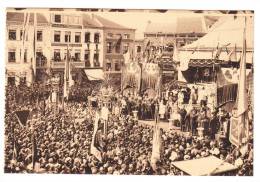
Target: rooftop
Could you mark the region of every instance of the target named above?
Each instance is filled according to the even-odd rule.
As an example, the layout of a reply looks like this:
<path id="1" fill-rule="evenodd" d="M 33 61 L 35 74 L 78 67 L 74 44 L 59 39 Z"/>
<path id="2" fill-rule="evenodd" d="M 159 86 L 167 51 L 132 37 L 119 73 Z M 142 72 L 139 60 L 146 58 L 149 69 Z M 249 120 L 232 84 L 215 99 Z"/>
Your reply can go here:
<path id="1" fill-rule="evenodd" d="M 24 14 L 26 13 L 16 12 L 7 12 L 6 18 L 7 20 L 7 22 L 18 22 L 23 23 L 24 21 L 24 16 L 25 16 Z M 46 18 L 43 14 L 39 13 L 36 13 L 37 19 L 37 24 L 45 24 L 45 23 L 47 24 L 48 22 Z M 32 23 L 34 22 L 34 15 L 33 13 L 29 13 L 30 17 L 29 22 Z"/>
<path id="2" fill-rule="evenodd" d="M 205 33 L 208 31 L 207 30 L 204 17 L 176 17 L 178 18 L 173 18 L 171 22 L 163 23 L 152 22 L 148 22 L 148 24 L 145 30 L 145 33 L 170 33 L 174 34 L 185 33 Z"/>

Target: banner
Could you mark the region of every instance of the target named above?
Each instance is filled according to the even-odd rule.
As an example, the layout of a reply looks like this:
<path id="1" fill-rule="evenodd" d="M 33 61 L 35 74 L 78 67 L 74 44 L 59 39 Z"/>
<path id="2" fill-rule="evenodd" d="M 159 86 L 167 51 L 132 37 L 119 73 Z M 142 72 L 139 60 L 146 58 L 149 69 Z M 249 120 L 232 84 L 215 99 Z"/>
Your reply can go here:
<path id="1" fill-rule="evenodd" d="M 144 65 L 143 63 L 142 72 L 141 83 L 142 83 L 141 87 L 142 91 L 143 91 L 150 88 L 151 89 L 157 90 L 161 88 L 158 88 L 158 83 L 160 79 L 160 69 L 158 65 L 159 64 L 153 63 L 145 63 Z"/>
<path id="2" fill-rule="evenodd" d="M 37 158 L 37 147 L 36 140 L 34 134 L 34 133 L 33 131 L 31 136 L 32 148 L 32 167 L 34 170 Z"/>
<path id="3" fill-rule="evenodd" d="M 157 161 L 159 161 L 161 157 L 162 145 L 162 133 L 160 128 L 158 124 L 158 111 L 156 111 L 157 113 L 155 114 L 156 119 L 155 123 L 156 122 L 154 127 L 153 140 L 152 152 L 151 161 L 151 165 L 154 171 L 155 169 L 156 171 L 156 165 Z"/>
<path id="4" fill-rule="evenodd" d="M 123 68 L 122 69 L 123 74 L 122 75 L 122 83 L 121 81 L 122 86 L 122 90 L 126 89 L 127 88 L 136 88 L 138 90 L 140 89 L 140 85 L 141 69 L 137 62 L 132 62 L 125 64 Z"/>
<path id="5" fill-rule="evenodd" d="M 230 122 L 230 132 L 229 139 L 232 144 L 238 147 L 244 142 L 241 141 L 247 141 L 248 135 L 248 127 L 247 118 L 246 120 L 245 115 L 241 116 L 243 117 L 231 117 Z"/>
<path id="6" fill-rule="evenodd" d="M 21 126 L 26 126 L 26 125 L 30 111 L 28 110 L 23 110 L 21 111 L 16 111 L 15 113 L 19 123 Z"/>
<path id="7" fill-rule="evenodd" d="M 102 161 L 102 157 L 101 152 L 98 148 L 99 148 L 99 142 L 97 134 L 99 126 L 100 118 L 98 113 L 96 113 L 96 114 L 93 133 L 91 145 L 91 149 L 90 150 L 91 154 L 95 156 L 99 161 Z"/>

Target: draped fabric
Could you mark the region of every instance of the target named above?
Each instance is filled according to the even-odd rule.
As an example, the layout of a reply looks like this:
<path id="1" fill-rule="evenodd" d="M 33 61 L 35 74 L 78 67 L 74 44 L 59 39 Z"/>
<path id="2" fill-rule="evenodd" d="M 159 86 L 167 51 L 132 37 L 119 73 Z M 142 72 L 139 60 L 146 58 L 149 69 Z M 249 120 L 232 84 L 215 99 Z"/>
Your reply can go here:
<path id="1" fill-rule="evenodd" d="M 138 91 L 140 87 L 141 69 L 137 62 L 131 62 L 126 64 L 125 64 L 122 70 L 123 71 L 122 78 L 122 89 L 124 89 L 130 87 L 136 88 Z"/>
<path id="2" fill-rule="evenodd" d="M 160 76 L 159 69 L 160 71 L 158 64 L 152 63 L 145 63 L 142 68 L 142 84 L 141 89 L 144 90 L 148 89 L 149 88 L 156 90 L 160 89 L 159 86 L 159 80 Z"/>
<path id="3" fill-rule="evenodd" d="M 218 106 L 220 106 L 228 102 L 232 102 L 236 101 L 238 85 L 236 84 L 227 84 L 229 85 L 225 85 L 221 87 L 218 87 L 217 90 L 217 98 Z"/>

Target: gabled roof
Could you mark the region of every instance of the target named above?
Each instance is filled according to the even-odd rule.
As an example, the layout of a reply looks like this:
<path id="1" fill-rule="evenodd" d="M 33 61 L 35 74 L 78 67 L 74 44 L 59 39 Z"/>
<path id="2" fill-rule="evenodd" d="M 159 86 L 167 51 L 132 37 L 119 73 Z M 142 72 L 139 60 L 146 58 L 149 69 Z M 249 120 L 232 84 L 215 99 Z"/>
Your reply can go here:
<path id="1" fill-rule="evenodd" d="M 86 28 L 102 28 L 102 25 L 98 22 L 97 21 L 94 16 L 88 15 L 89 14 L 84 14 L 82 15 L 82 19 L 83 27 Z"/>
<path id="2" fill-rule="evenodd" d="M 176 34 L 177 33 L 206 33 L 207 31 L 205 25 L 205 21 L 204 17 L 183 17 L 181 18 L 177 18 Z"/>
<path id="3" fill-rule="evenodd" d="M 167 33 L 171 34 L 188 33 L 206 33 L 207 31 L 205 24 L 205 22 L 204 17 L 176 17 L 178 18 L 173 18 L 171 22 L 167 23 L 149 22 L 146 28 L 145 33 Z"/>
<path id="4" fill-rule="evenodd" d="M 109 20 L 97 15 L 92 15 L 96 17 L 95 18 L 99 21 L 103 28 L 107 28 L 120 29 L 131 29 L 133 28 L 129 28 L 121 25 Z"/>
<path id="5" fill-rule="evenodd" d="M 6 18 L 7 22 L 18 22 L 23 23 L 24 21 L 24 13 L 18 12 L 7 12 Z M 45 24 L 45 23 L 47 24 L 48 22 L 46 18 L 43 14 L 39 13 L 36 13 L 37 19 L 37 24 Z M 30 18 L 29 22 L 32 23 L 34 22 L 34 14 L 32 13 L 30 13 Z"/>

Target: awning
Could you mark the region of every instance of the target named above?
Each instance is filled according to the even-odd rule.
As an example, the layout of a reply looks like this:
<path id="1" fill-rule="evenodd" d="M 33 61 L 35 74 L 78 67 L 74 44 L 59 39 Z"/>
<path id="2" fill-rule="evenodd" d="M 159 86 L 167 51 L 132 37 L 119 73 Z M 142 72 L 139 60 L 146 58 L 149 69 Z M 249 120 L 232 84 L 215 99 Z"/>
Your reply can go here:
<path id="1" fill-rule="evenodd" d="M 220 159 L 213 156 L 203 158 L 190 160 L 174 162 L 173 165 L 176 167 L 189 175 L 195 176 L 214 175 L 215 175 L 227 172 L 232 171 L 237 169 L 237 167 Z"/>
<path id="2" fill-rule="evenodd" d="M 222 62 L 221 60 L 205 59 L 191 59 L 189 62 L 189 66 L 198 67 L 211 67 L 216 64 L 221 64 Z"/>
<path id="3" fill-rule="evenodd" d="M 87 75 L 88 79 L 92 81 L 93 80 L 104 80 L 104 73 L 102 69 L 86 69 L 84 70 L 86 75 Z"/>

